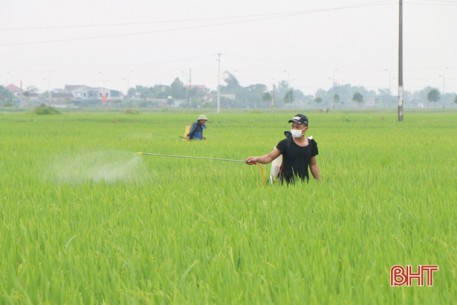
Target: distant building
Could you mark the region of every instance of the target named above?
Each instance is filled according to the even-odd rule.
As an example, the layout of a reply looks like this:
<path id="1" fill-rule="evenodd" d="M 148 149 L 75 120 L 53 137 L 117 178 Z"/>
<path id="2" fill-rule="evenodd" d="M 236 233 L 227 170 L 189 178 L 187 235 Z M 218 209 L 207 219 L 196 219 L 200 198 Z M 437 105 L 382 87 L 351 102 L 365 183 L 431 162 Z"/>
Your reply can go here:
<path id="1" fill-rule="evenodd" d="M 50 100 L 49 102 L 50 106 L 56 107 L 59 108 L 65 108 L 74 106 L 73 103 L 73 95 L 69 92 L 64 89 L 53 89 L 52 91 L 51 89 L 51 93 L 49 96 Z"/>
<path id="2" fill-rule="evenodd" d="M 235 101 L 236 99 L 236 94 L 232 93 L 221 93 L 220 96 L 222 98 L 224 98 L 228 100 Z"/>
<path id="3" fill-rule="evenodd" d="M 5 87 L 5 88 L 12 93 L 14 97 L 21 97 L 23 95 L 24 91 L 24 90 L 20 88 L 13 84 L 10 84 Z"/>
<path id="4" fill-rule="evenodd" d="M 105 88 L 97 87 L 91 87 L 84 85 L 65 85 L 65 91 L 71 93 L 73 99 L 80 100 L 99 100 L 103 102 L 110 101 L 118 101 L 123 99 L 124 95 L 119 91 Z"/>

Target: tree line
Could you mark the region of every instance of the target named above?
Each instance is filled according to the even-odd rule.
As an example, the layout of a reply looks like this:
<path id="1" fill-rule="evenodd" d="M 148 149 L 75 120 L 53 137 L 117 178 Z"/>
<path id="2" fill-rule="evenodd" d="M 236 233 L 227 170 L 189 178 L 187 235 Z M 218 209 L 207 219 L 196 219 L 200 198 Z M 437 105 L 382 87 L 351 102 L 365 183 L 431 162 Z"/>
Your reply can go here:
<path id="1" fill-rule="evenodd" d="M 148 87 L 139 85 L 130 88 L 124 98 L 125 102 L 132 104 L 139 103 L 148 104 L 144 101 L 157 100 L 165 100 L 169 106 L 188 108 L 202 108 L 215 107 L 218 98 L 223 108 L 248 108 L 252 109 L 263 108 L 312 105 L 312 106 L 326 109 L 349 108 L 368 106 L 383 107 L 394 107 L 397 103 L 397 97 L 388 89 L 369 90 L 361 86 L 336 84 L 328 89 L 319 89 L 313 94 L 305 94 L 300 90 L 291 86 L 288 81 L 282 80 L 270 86 L 261 83 L 242 86 L 234 74 L 226 70 L 223 74 L 223 81 L 218 90 L 211 90 L 205 86 L 193 86 L 185 83 L 177 77 L 170 85 L 159 84 Z M 413 107 L 433 107 L 457 104 L 457 95 L 452 93 L 443 94 L 438 88 L 427 87 L 415 92 L 404 91 L 404 97 L 405 105 Z M 0 85 L 0 106 L 15 106 L 15 99 L 12 93 Z M 37 90 L 34 86 L 24 91 L 25 96 L 35 94 Z M 47 91 L 41 94 L 45 98 L 49 95 Z"/>

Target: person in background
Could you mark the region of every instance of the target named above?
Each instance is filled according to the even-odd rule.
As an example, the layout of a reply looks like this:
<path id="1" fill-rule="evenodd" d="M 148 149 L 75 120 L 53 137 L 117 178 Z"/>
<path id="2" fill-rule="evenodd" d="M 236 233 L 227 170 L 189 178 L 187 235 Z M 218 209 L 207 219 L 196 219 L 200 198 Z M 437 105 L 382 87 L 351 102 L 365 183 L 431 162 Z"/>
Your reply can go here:
<path id="1" fill-rule="evenodd" d="M 206 116 L 204 115 L 200 115 L 197 119 L 197 121 L 193 123 L 186 137 L 187 137 L 188 140 L 203 140 L 207 139 L 203 136 L 203 134 L 204 129 L 206 129 L 206 123 L 208 120 Z"/>
<path id="2" fill-rule="evenodd" d="M 293 183 L 298 179 L 307 182 L 309 179 L 308 167 L 314 179 L 319 180 L 320 174 L 317 162 L 318 149 L 316 141 L 311 137 L 306 137 L 305 134 L 308 129 L 308 117 L 302 114 L 298 114 L 288 121 L 291 125 L 292 129 L 285 132 L 286 138 L 280 141 L 270 153 L 261 156 L 253 157 L 248 157 L 245 161 L 249 166 L 257 163 L 266 164 L 271 162 L 281 155 L 283 156 L 283 162 L 279 174 L 280 182 Z"/>

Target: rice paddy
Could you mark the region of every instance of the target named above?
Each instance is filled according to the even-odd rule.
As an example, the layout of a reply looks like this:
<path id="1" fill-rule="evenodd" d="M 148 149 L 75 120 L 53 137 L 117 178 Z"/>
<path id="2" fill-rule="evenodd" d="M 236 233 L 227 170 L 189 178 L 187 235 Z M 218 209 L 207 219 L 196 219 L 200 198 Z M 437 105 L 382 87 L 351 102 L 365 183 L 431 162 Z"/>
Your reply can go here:
<path id="1" fill-rule="evenodd" d="M 0 262 L 0 304 L 338 304 L 452 304 L 457 297 L 457 208 L 455 204 L 457 196 L 457 113 L 405 113 L 405 120 L 398 123 L 394 112 L 309 113 L 310 127 L 308 134 L 316 139 L 319 149 L 318 161 L 323 181 L 286 186 L 265 184 L 259 167 L 236 162 L 140 155 L 135 152 L 142 152 L 240 160 L 269 152 L 291 127 L 287 122 L 297 111 L 287 112 L 206 113 L 209 119 L 205 133 L 206 141 L 185 141 L 181 139 L 185 126 L 191 124 L 199 113 L 68 113 L 63 115 L 43 116 L 21 113 L 0 113 L 0 199 L 0 230 L 2 258 Z M 390 287 L 390 271 L 393 265 L 439 265 L 431 286 Z"/>

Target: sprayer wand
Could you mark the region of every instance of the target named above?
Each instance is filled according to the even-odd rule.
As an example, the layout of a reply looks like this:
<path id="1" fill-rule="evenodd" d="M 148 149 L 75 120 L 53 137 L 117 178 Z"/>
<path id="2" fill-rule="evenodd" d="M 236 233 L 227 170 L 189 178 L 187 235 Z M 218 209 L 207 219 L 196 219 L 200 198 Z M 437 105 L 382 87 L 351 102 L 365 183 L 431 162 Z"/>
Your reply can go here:
<path id="1" fill-rule="evenodd" d="M 223 158 L 202 157 L 196 156 L 181 155 L 167 154 L 162 154 L 143 152 L 137 152 L 138 155 L 142 155 L 157 156 L 165 157 L 184 158 L 195 159 L 214 160 L 219 161 L 238 162 L 244 162 L 244 160 L 227 159 Z"/>
<path id="2" fill-rule="evenodd" d="M 138 155 L 156 156 L 161 157 L 185 158 L 190 159 L 195 159 L 212 160 L 216 161 L 237 162 L 241 162 L 245 163 L 245 161 L 243 160 L 229 159 L 223 158 L 203 157 L 195 156 L 181 155 L 167 154 L 163 154 L 144 152 L 137 152 Z M 266 183 L 265 173 L 260 163 L 257 163 L 261 172 L 263 185 L 267 184 Z"/>

